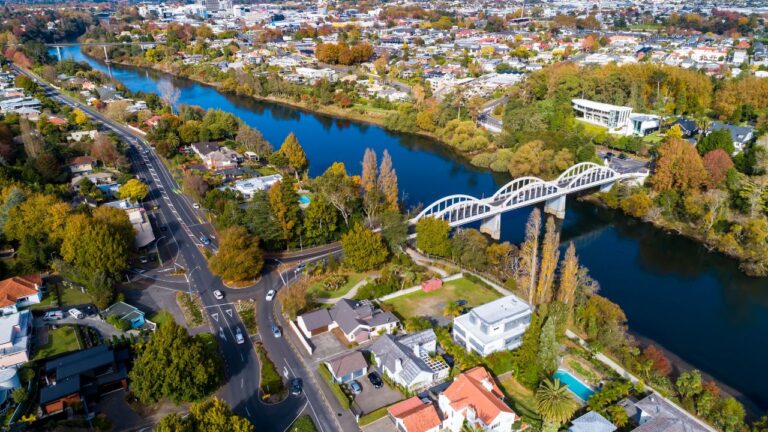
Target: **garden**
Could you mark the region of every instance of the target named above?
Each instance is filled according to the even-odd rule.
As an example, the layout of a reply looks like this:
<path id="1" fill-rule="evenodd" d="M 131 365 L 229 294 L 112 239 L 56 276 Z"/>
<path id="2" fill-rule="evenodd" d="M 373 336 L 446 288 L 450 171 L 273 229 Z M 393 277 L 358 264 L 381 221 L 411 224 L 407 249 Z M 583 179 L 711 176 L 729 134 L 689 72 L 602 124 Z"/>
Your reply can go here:
<path id="1" fill-rule="evenodd" d="M 421 316 L 438 317 L 444 316 L 444 311 L 447 304 L 463 301 L 463 307 L 469 308 L 487 303 L 502 296 L 497 291 L 479 282 L 474 282 L 465 277 L 443 283 L 442 288 L 429 292 L 419 291 L 388 300 L 384 303 L 390 305 L 395 313 L 404 319 Z"/>
<path id="2" fill-rule="evenodd" d="M 74 326 L 62 326 L 55 329 L 42 330 L 46 335 L 39 334 L 38 339 L 40 343 L 32 360 L 42 359 L 68 352 L 77 350 L 81 348 L 81 344 L 76 330 Z"/>
<path id="3" fill-rule="evenodd" d="M 361 281 L 369 276 L 369 273 L 359 273 L 354 272 L 350 273 L 341 273 L 326 275 L 320 277 L 310 284 L 307 292 L 320 298 L 336 298 L 341 297 L 348 293 L 351 289 Z"/>

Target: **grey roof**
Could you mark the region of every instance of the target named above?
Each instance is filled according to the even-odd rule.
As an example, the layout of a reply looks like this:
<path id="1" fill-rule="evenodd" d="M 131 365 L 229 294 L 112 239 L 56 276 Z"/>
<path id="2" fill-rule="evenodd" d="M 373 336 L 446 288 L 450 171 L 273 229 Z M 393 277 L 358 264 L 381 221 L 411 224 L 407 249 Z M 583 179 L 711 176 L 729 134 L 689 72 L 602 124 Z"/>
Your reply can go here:
<path id="1" fill-rule="evenodd" d="M 618 428 L 598 413 L 594 411 L 590 411 L 573 421 L 571 427 L 567 430 L 570 432 L 613 432 Z"/>
<path id="2" fill-rule="evenodd" d="M 634 404 L 638 409 L 651 418 L 633 431 L 638 432 L 708 432 L 715 430 L 707 427 L 679 408 L 676 407 L 654 393 Z"/>
<path id="3" fill-rule="evenodd" d="M 724 129 L 728 129 L 731 134 L 731 137 L 734 142 L 745 143 L 743 142 L 748 141 L 747 137 L 754 133 L 754 128 L 747 126 L 737 126 L 724 123 L 720 122 L 712 122 L 710 126 L 710 131 L 718 131 Z"/>
<path id="4" fill-rule="evenodd" d="M 411 383 L 421 371 L 432 374 L 432 369 L 427 365 L 425 361 L 415 355 L 411 346 L 400 342 L 404 339 L 406 343 L 408 336 L 397 342 L 392 336 L 387 334 L 382 336 L 371 345 L 370 350 L 376 357 L 380 365 L 393 372 L 396 371 L 396 365 L 398 358 L 402 363 L 402 368 L 401 377 L 405 383 Z M 410 336 L 416 336 L 422 333 L 431 333 L 432 337 L 436 337 L 432 328 Z M 414 342 L 424 336 L 419 336 L 416 338 L 412 338 L 410 342 Z"/>
<path id="5" fill-rule="evenodd" d="M 357 327 L 362 326 L 376 326 L 392 322 L 398 322 L 397 318 L 390 312 L 379 311 L 375 309 L 371 302 L 366 300 L 358 301 L 343 299 L 333 306 L 330 311 L 330 316 L 337 324 L 345 334 L 352 334 Z"/>
<path id="6" fill-rule="evenodd" d="M 363 355 L 358 351 L 353 351 L 325 362 L 326 363 L 335 376 L 339 378 L 343 377 L 355 371 L 367 369 L 367 363 Z"/>
<path id="7" fill-rule="evenodd" d="M 144 313 L 137 308 L 133 306 L 123 302 L 117 302 L 105 309 L 104 314 L 108 316 L 115 315 L 122 319 L 126 319 L 133 314 L 144 315 Z"/>
<path id="8" fill-rule="evenodd" d="M 106 345 L 99 345 L 95 347 L 75 352 L 71 354 L 60 357 L 58 359 L 50 361 L 45 364 L 45 369 L 47 372 L 56 371 L 56 376 L 57 380 L 61 380 L 70 376 L 79 374 L 104 365 L 114 362 L 115 356 L 113 351 Z"/>
<path id="9" fill-rule="evenodd" d="M 333 321 L 329 312 L 327 309 L 320 309 L 301 315 L 302 320 L 305 326 L 310 332 L 317 329 L 330 325 Z"/>

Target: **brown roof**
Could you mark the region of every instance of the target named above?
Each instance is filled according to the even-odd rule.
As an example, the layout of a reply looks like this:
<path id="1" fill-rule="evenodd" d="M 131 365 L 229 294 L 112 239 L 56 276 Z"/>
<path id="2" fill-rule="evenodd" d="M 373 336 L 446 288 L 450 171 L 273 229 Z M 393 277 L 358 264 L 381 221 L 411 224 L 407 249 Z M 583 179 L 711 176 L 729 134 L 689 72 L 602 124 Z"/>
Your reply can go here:
<path id="1" fill-rule="evenodd" d="M 42 278 L 40 274 L 35 275 L 18 276 L 0 281 L 0 307 L 5 307 L 15 305 L 18 299 L 30 296 L 38 293 L 38 288 L 42 283 Z"/>
<path id="2" fill-rule="evenodd" d="M 94 164 L 95 160 L 95 159 L 89 156 L 80 156 L 73 158 L 69 161 L 69 165 Z"/>
<path id="3" fill-rule="evenodd" d="M 459 411 L 467 407 L 471 407 L 479 418 L 486 424 L 491 424 L 501 412 L 515 414 L 502 400 L 503 394 L 487 371 L 482 367 L 476 367 L 459 375 L 449 387 L 445 390 L 444 395 L 448 398 L 453 409 Z"/>
<path id="4" fill-rule="evenodd" d="M 329 367 L 336 377 L 340 378 L 360 369 L 367 369 L 367 363 L 363 355 L 358 351 L 351 352 L 326 362 Z"/>
<path id="5" fill-rule="evenodd" d="M 396 404 L 388 408 L 389 414 L 403 421 L 405 428 L 407 432 L 425 432 L 439 426 L 441 422 L 433 403 L 424 403 L 416 396 Z"/>

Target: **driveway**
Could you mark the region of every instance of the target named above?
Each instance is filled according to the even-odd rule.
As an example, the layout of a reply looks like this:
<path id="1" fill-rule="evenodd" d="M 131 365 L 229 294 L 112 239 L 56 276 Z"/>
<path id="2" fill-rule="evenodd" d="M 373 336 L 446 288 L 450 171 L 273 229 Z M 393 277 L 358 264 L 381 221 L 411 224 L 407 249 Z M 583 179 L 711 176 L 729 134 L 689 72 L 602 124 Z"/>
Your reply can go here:
<path id="1" fill-rule="evenodd" d="M 380 389 L 375 389 L 366 376 L 356 379 L 363 387 L 362 392 L 356 396 L 354 402 L 363 414 L 367 414 L 376 410 L 393 404 L 404 399 L 400 392 L 385 383 Z"/>
<path id="2" fill-rule="evenodd" d="M 311 343 L 315 346 L 315 350 L 312 355 L 312 356 L 318 363 L 347 350 L 346 346 L 343 346 L 336 336 L 330 331 L 323 333 L 315 336 L 311 338 Z M 306 354 L 306 351 L 301 352 Z"/>
<path id="3" fill-rule="evenodd" d="M 110 324 L 97 317 L 91 317 L 91 316 L 80 319 L 67 316 L 64 319 L 52 321 L 46 321 L 40 318 L 36 318 L 34 321 L 34 327 L 45 327 L 48 325 L 58 325 L 69 324 L 87 326 L 96 329 L 101 334 L 104 339 L 108 339 L 113 336 L 119 336 L 127 334 L 118 330 Z"/>
<path id="4" fill-rule="evenodd" d="M 134 411 L 125 400 L 126 394 L 124 390 L 118 390 L 101 397 L 97 407 L 98 411 L 106 415 L 112 423 L 112 430 L 116 432 L 134 430 L 144 427 L 151 427 L 155 421 L 146 419 Z"/>
<path id="5" fill-rule="evenodd" d="M 384 416 L 378 420 L 368 425 L 362 427 L 361 430 L 364 432 L 398 432 L 398 431 L 395 425 L 389 417 L 390 416 Z"/>

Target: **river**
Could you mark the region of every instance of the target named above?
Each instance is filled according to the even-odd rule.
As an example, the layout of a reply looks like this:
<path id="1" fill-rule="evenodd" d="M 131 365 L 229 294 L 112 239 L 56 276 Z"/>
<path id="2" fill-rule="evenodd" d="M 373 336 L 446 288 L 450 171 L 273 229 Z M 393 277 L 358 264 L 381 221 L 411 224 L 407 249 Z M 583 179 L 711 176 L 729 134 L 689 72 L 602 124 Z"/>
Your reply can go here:
<path id="1" fill-rule="evenodd" d="M 573 240 L 580 261 L 600 284 L 600 293 L 620 305 L 626 313 L 631 331 L 642 338 L 650 340 L 724 384 L 757 414 L 768 409 L 768 368 L 764 365 L 768 354 L 768 278 L 748 278 L 740 272 L 735 261 L 707 250 L 691 240 L 666 233 L 618 213 L 569 199 L 562 234 L 563 247 Z M 364 150 L 369 146 L 380 155 L 386 149 L 392 157 L 399 180 L 400 189 L 409 205 L 426 204 L 446 195 L 464 193 L 479 197 L 488 196 L 509 180 L 508 176 L 496 174 L 475 168 L 445 147 L 424 137 L 389 132 L 380 127 L 308 113 L 298 109 L 218 92 L 215 88 L 141 69 L 111 65 L 112 76 L 133 91 L 155 92 L 158 79 L 170 79 L 181 91 L 179 103 L 219 109 L 233 113 L 256 128 L 277 148 L 289 132 L 294 132 L 307 153 L 310 163 L 310 176 L 320 175 L 334 160 L 344 162 L 349 173 L 360 173 Z M 520 243 L 529 209 L 506 213 L 502 219 L 502 239 Z M 77 47 L 61 48 L 65 56 L 88 62 L 94 68 L 107 72 L 107 66 L 83 55 Z"/>

